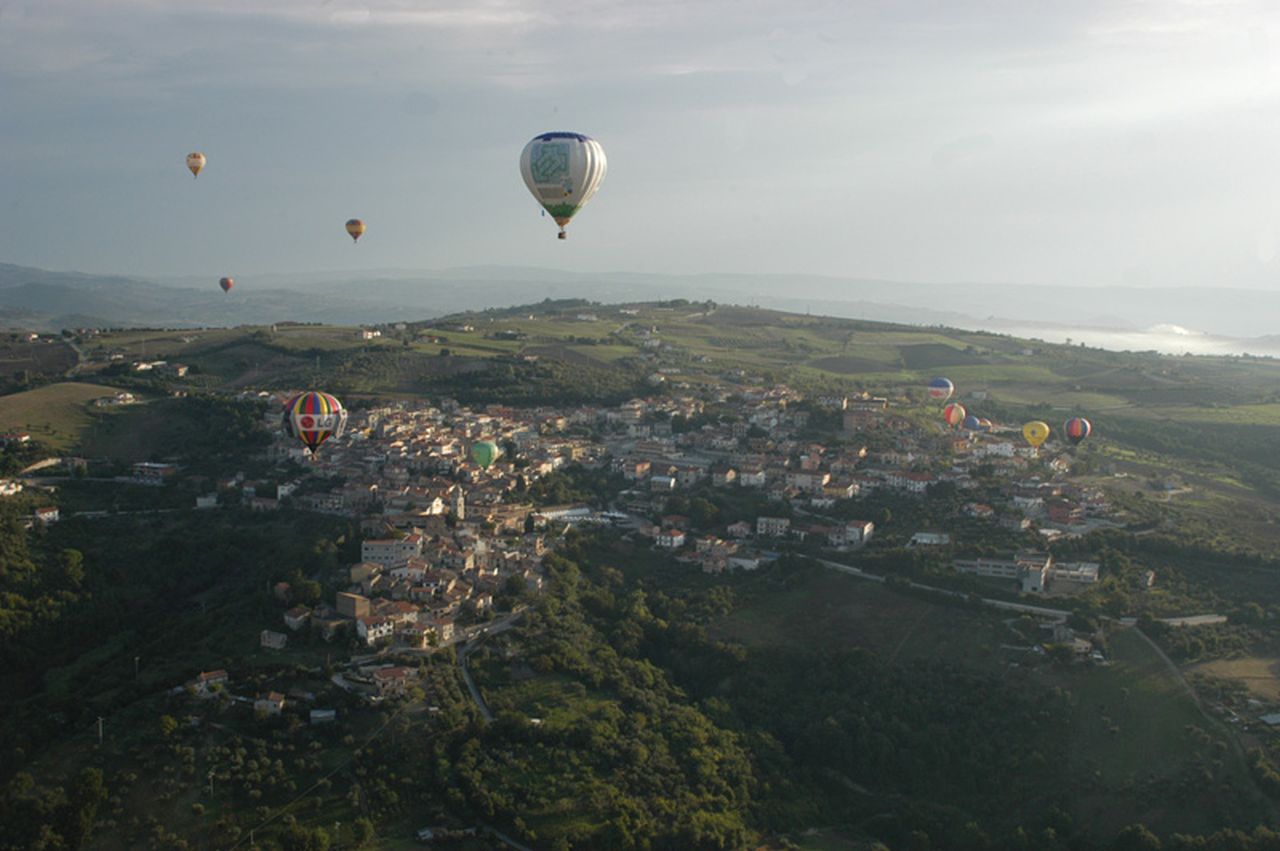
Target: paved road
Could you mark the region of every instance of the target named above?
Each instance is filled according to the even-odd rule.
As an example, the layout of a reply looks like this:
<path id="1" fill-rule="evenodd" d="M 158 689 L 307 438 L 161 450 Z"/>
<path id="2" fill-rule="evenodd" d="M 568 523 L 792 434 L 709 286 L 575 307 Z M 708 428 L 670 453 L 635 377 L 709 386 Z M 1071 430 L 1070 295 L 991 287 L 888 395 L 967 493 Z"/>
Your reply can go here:
<path id="1" fill-rule="evenodd" d="M 977 599 L 985 605 L 998 609 L 1038 615 L 1064 620 L 1071 614 L 1069 611 L 1040 606 L 979 597 Z M 884 583 L 886 578 L 851 566 L 827 560 L 819 559 L 819 563 L 829 568 L 863 579 Z M 959 599 L 974 599 L 967 593 L 938 588 L 910 581 L 906 581 L 907 586 L 915 589 Z"/>
<path id="2" fill-rule="evenodd" d="M 480 628 L 472 634 L 471 638 L 458 649 L 458 658 L 463 678 L 469 692 L 486 722 L 493 721 L 493 714 L 485 702 L 468 669 L 467 662 L 470 655 L 487 636 L 501 633 L 513 628 L 515 624 L 527 610 L 527 606 L 521 606 L 505 617 Z"/>
<path id="3" fill-rule="evenodd" d="M 493 715 L 479 691 L 469 671 L 467 664 L 468 657 L 474 649 L 474 645 L 469 644 L 459 648 L 458 657 L 463 679 L 472 698 L 486 722 L 493 722 Z"/>

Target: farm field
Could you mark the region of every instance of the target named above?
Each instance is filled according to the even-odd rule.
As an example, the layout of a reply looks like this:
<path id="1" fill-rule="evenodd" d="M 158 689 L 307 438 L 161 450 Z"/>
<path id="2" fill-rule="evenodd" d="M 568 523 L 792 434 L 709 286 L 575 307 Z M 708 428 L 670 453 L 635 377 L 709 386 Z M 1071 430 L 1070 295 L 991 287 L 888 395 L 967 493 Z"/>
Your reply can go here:
<path id="1" fill-rule="evenodd" d="M 91 428 L 95 418 L 90 412 L 90 403 L 95 399 L 115 395 L 116 389 L 98 385 L 76 382 L 61 382 L 22 392 L 0 397 L 0 431 L 28 431 L 33 438 L 53 449 L 69 449 L 79 444 L 83 434 Z"/>
<path id="2" fill-rule="evenodd" d="M 1244 684 L 1252 696 L 1269 703 L 1280 703 L 1280 657 L 1273 655 L 1249 655 L 1240 657 L 1213 660 L 1188 666 L 1184 671 L 1189 675 L 1201 674 L 1217 679 L 1233 680 Z"/>
<path id="3" fill-rule="evenodd" d="M 76 364 L 77 358 L 75 352 L 63 342 L 46 342 L 42 340 L 36 343 L 24 342 L 0 342 L 0 377 L 17 375 L 24 372 L 35 375 L 60 375 Z"/>
<path id="4" fill-rule="evenodd" d="M 1203 831 L 1227 817 L 1246 801 L 1258 805 L 1261 799 L 1250 778 L 1232 731 L 1202 714 L 1182 681 L 1135 629 L 1121 629 L 1110 633 L 1110 666 L 1074 672 L 1065 683 L 1073 698 L 1072 728 L 1067 734 L 1073 743 L 1068 770 L 1081 794 L 1076 799 L 1076 817 L 1102 835 L 1113 835 L 1127 823 L 1141 822 L 1170 831 Z M 1203 788 L 1202 806 L 1192 811 L 1168 807 L 1158 789 L 1184 783 Z"/>
<path id="5" fill-rule="evenodd" d="M 945 659 L 1034 688 L 1063 688 L 1072 704 L 1070 730 L 1045 731 L 1045 736 L 1066 736 L 1073 744 L 1064 782 L 1076 791 L 1073 814 L 1079 823 L 1093 825 L 1098 835 L 1112 835 L 1126 824 L 1140 821 L 1164 831 L 1202 831 L 1248 805 L 1257 806 L 1257 794 L 1230 730 L 1202 715 L 1179 678 L 1135 630 L 1120 630 L 1110 634 L 1110 665 L 1060 668 L 1000 645 L 1026 644 L 1008 623 L 989 613 L 937 605 L 852 577 L 821 571 L 772 594 L 739 589 L 742 604 L 708 630 L 714 637 L 762 647 L 785 645 L 801 648 L 822 644 L 865 648 L 889 664 L 907 664 L 915 660 Z M 1188 783 L 1206 769 L 1213 775 L 1203 810 L 1193 813 L 1163 807 L 1157 790 L 1171 784 Z"/>

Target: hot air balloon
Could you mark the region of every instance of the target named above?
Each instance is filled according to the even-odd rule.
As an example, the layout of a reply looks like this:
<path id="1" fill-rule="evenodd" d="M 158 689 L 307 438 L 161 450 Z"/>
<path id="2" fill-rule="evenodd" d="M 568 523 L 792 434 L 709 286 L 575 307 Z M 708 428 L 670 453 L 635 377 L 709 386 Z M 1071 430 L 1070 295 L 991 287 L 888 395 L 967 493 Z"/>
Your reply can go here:
<path id="1" fill-rule="evenodd" d="M 1072 417 L 1065 422 L 1063 429 L 1067 441 L 1073 445 L 1077 445 L 1090 435 L 1091 431 L 1091 423 L 1086 419 L 1082 417 Z"/>
<path id="2" fill-rule="evenodd" d="M 954 393 L 954 384 L 948 379 L 939 377 L 931 380 L 927 386 L 927 392 L 932 399 L 941 400 L 946 400 Z"/>
<path id="3" fill-rule="evenodd" d="M 975 415 L 970 414 L 964 417 L 962 424 L 963 429 L 973 432 L 981 429 L 981 420 Z"/>
<path id="4" fill-rule="evenodd" d="M 954 427 L 960 424 L 965 420 L 967 413 L 965 408 L 960 403 L 951 403 L 946 406 L 943 411 L 943 417 L 947 425 Z"/>
<path id="5" fill-rule="evenodd" d="M 1050 426 L 1042 421 L 1031 421 L 1024 424 L 1022 430 L 1022 434 L 1027 443 L 1034 448 L 1038 448 L 1046 441 L 1050 434 Z"/>
<path id="6" fill-rule="evenodd" d="M 986 418 L 978 418 L 978 425 L 979 429 L 985 432 L 993 431 L 994 425 L 990 419 Z"/>
<path id="7" fill-rule="evenodd" d="M 353 218 L 347 221 L 345 225 L 346 232 L 352 237 L 353 242 L 357 241 L 367 228 L 362 220 Z"/>
<path id="8" fill-rule="evenodd" d="M 187 155 L 186 160 L 186 165 L 193 175 L 193 179 L 197 177 L 206 164 L 206 158 L 201 152 L 192 152 Z"/>
<path id="9" fill-rule="evenodd" d="M 502 454 L 501 450 L 493 441 L 482 441 L 474 444 L 471 449 L 471 459 L 482 469 L 488 469 Z"/>
<path id="10" fill-rule="evenodd" d="M 234 287 L 234 279 L 230 277 L 222 277 L 219 282 L 219 284 L 224 293 L 228 292 Z"/>
<path id="11" fill-rule="evenodd" d="M 520 169 L 526 185 L 535 198 L 551 215 L 559 227 L 559 239 L 566 239 L 565 228 L 571 219 L 597 192 L 606 174 L 607 162 L 602 146 L 595 140 L 582 134 L 567 132 L 549 132 L 535 137 L 525 147 L 520 158 Z"/>
<path id="12" fill-rule="evenodd" d="M 321 444 L 331 437 L 341 436 L 347 420 L 347 412 L 335 397 L 324 392 L 308 391 L 292 398 L 284 406 L 284 416 L 286 432 L 301 441 L 314 456 Z"/>

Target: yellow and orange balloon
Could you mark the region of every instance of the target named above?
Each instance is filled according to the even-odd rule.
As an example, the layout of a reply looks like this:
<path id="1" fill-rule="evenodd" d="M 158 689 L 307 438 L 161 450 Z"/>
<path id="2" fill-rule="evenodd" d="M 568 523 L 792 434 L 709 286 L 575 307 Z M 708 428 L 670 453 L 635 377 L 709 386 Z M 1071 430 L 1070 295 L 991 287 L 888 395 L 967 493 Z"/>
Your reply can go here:
<path id="1" fill-rule="evenodd" d="M 357 241 L 364 233 L 366 229 L 365 223 L 360 219 L 353 218 L 347 221 L 345 225 L 346 232 L 352 237 L 353 242 Z"/>
<path id="2" fill-rule="evenodd" d="M 197 178 L 202 169 L 204 168 L 207 162 L 205 155 L 200 152 L 192 152 L 187 155 L 186 160 L 187 168 L 193 173 L 193 178 Z"/>

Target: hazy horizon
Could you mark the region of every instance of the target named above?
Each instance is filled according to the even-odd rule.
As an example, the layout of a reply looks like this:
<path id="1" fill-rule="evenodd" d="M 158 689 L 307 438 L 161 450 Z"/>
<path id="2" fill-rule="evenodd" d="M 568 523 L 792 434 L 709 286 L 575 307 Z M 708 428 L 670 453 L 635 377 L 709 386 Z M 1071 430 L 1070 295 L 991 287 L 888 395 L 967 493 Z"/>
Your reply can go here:
<path id="1" fill-rule="evenodd" d="M 602 0 L 570 9 L 544 0 L 435 4 L 217 0 L 168 5 L 151 0 L 11 2 L 0 6 L 0 180 L 9 203 L 0 206 L 0 259 L 23 265 L 165 278 L 195 274 L 274 274 L 299 270 L 535 266 L 599 273 L 788 273 L 927 282 L 1000 282 L 1037 286 L 1216 286 L 1276 290 L 1279 212 L 1274 34 L 1280 13 L 1263 3 L 1086 3 L 1054 8 L 971 4 L 649 3 Z M 598 137 L 610 157 L 606 183 L 561 244 L 518 178 L 516 159 L 528 137 L 549 129 L 575 129 Z M 185 172 L 183 156 L 198 148 L 210 159 L 198 181 Z M 365 219 L 370 229 L 357 247 L 341 231 L 352 215 Z"/>

